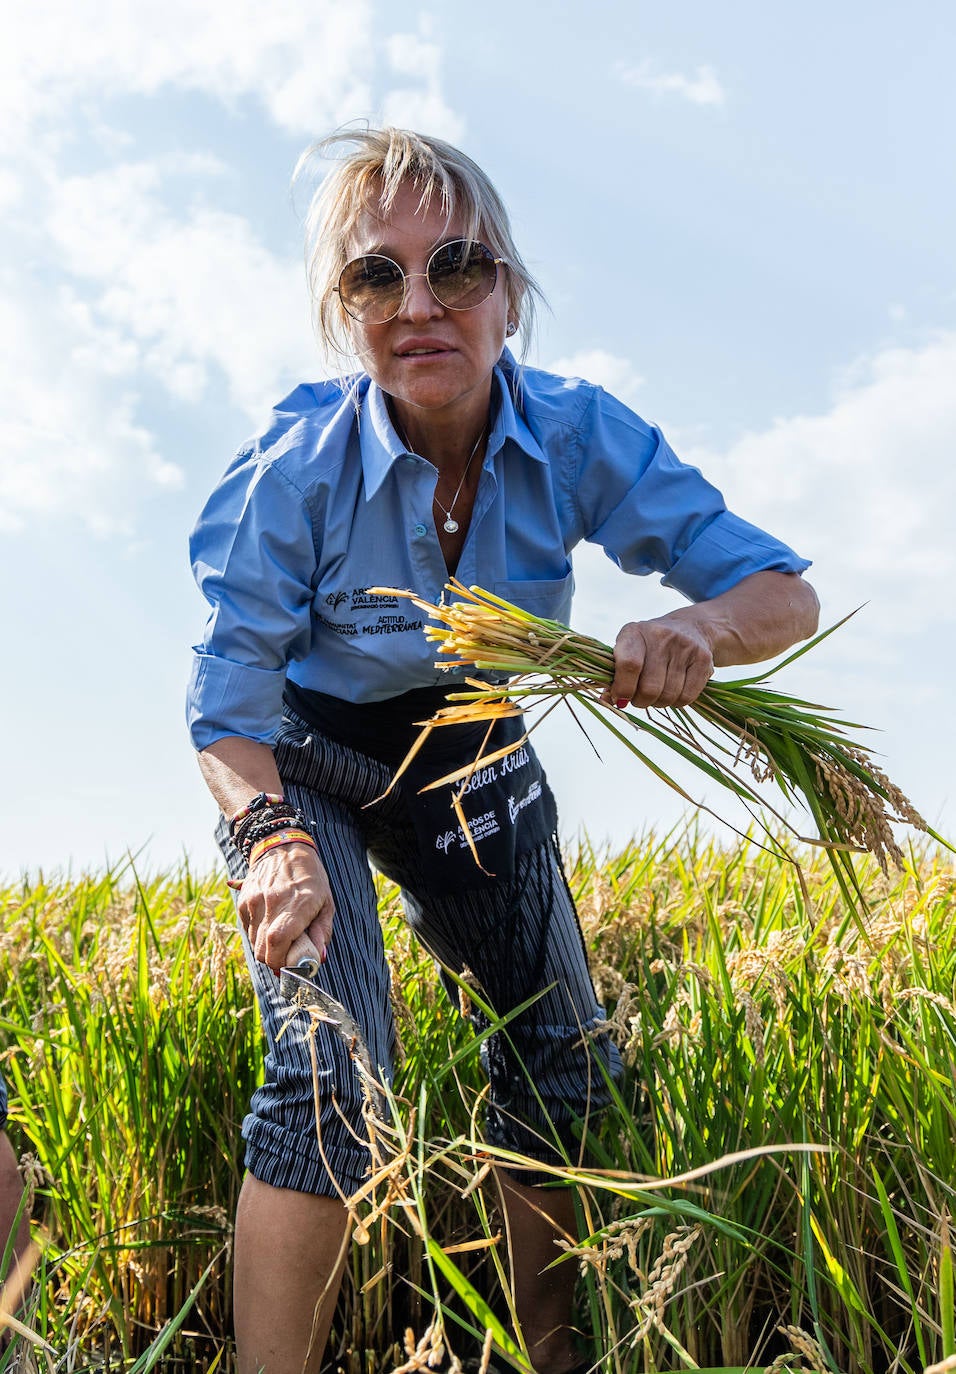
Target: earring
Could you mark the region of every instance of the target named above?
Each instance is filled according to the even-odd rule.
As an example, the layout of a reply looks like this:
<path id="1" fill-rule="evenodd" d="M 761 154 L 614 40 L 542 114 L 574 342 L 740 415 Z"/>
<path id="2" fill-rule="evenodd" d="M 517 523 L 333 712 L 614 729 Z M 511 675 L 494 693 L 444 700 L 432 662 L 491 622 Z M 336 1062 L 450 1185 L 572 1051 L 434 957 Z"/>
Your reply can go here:
<path id="1" fill-rule="evenodd" d="M 511 337 L 517 332 L 518 326 L 514 321 L 509 321 L 506 328 L 506 336 Z"/>

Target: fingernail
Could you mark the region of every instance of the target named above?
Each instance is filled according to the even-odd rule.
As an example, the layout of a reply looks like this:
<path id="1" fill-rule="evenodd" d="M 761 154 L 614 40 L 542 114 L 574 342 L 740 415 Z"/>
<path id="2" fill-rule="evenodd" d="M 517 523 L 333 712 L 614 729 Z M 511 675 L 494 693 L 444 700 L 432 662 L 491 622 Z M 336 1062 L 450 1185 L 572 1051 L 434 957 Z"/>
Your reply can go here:
<path id="1" fill-rule="evenodd" d="M 234 891 L 240 891 L 243 885 L 242 880 L 236 879 L 227 879 L 227 886 Z"/>
<path id="2" fill-rule="evenodd" d="M 615 704 L 617 709 L 621 710 L 625 708 L 628 704 L 628 699 L 624 698 L 618 698 Z"/>
<path id="3" fill-rule="evenodd" d="M 327 958 L 327 948 L 323 946 L 320 958 L 320 962 L 324 964 Z"/>

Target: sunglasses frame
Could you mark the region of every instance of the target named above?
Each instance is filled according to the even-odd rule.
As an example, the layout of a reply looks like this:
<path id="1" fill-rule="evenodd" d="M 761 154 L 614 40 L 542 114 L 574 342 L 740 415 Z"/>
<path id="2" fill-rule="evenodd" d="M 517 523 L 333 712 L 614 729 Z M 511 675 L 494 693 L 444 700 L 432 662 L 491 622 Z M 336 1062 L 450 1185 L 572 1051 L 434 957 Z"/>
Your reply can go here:
<path id="1" fill-rule="evenodd" d="M 375 325 L 389 323 L 399 315 L 406 302 L 410 282 L 419 278 L 424 278 L 435 301 L 444 309 L 463 312 L 477 308 L 490 298 L 497 286 L 499 266 L 508 266 L 507 259 L 494 256 L 491 249 L 481 241 L 462 238 L 451 240 L 435 248 L 429 256 L 424 273 L 406 273 L 399 263 L 384 254 L 378 253 L 362 254 L 346 263 L 339 276 L 337 284 L 331 290 L 338 295 L 343 309 L 357 323 Z M 495 276 L 487 295 L 473 305 L 455 306 L 443 302 L 436 293 L 429 278 L 430 269 L 435 256 L 458 244 L 467 244 L 482 251 L 495 269 Z M 402 294 L 395 311 L 384 319 L 371 321 L 365 320 L 350 310 L 340 289 L 342 279 L 349 268 L 368 258 L 376 258 L 388 263 L 396 268 L 402 279 Z"/>

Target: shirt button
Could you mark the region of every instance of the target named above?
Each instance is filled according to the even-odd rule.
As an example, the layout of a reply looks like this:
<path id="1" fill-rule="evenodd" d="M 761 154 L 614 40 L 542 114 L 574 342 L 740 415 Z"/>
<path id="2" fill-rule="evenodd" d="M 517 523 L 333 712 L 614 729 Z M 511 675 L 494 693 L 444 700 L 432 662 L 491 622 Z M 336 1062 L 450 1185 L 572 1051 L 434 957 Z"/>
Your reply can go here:
<path id="1" fill-rule="evenodd" d="M 414 526 L 413 533 L 418 537 L 422 537 L 426 535 L 427 531 L 426 526 L 420 523 Z"/>

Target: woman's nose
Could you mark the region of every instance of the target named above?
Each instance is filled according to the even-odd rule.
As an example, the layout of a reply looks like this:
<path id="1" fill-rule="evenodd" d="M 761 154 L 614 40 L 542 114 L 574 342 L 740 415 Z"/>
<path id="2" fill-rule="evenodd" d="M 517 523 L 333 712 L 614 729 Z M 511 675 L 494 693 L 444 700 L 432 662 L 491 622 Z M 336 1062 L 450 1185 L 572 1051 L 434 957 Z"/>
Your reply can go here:
<path id="1" fill-rule="evenodd" d="M 405 275 L 405 294 L 400 314 L 411 321 L 420 321 L 434 318 L 442 313 L 442 307 L 431 291 L 425 272 Z"/>

